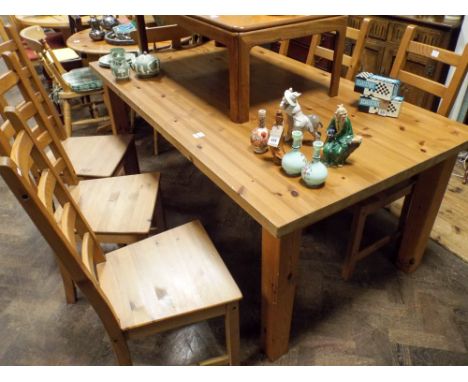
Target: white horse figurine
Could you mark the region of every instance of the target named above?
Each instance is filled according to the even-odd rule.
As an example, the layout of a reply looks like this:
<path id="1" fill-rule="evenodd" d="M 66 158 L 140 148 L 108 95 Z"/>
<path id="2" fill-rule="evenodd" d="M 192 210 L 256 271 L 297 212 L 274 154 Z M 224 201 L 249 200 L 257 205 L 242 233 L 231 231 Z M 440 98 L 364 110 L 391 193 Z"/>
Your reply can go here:
<path id="1" fill-rule="evenodd" d="M 294 130 L 299 130 L 303 132 L 305 129 L 314 135 L 315 140 L 320 140 L 320 133 L 318 130 L 323 126 L 318 116 L 313 114 L 309 115 L 305 115 L 302 111 L 297 99 L 302 94 L 294 91 L 291 87 L 284 92 L 283 100 L 280 103 L 280 108 L 284 110 L 288 116 L 288 132 L 285 139 L 287 141 L 291 141 L 291 132 Z"/>

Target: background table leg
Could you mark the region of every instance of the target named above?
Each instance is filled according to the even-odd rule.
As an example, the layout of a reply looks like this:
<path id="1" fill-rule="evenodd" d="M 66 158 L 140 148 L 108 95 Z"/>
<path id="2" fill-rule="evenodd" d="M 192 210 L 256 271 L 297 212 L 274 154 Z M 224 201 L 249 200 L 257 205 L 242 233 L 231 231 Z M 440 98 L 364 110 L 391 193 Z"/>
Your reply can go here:
<path id="1" fill-rule="evenodd" d="M 301 237 L 301 229 L 280 238 L 273 237 L 267 230 L 263 229 L 262 232 L 262 345 L 265 352 L 269 359 L 273 361 L 288 351 L 288 346 L 297 275 L 297 265 L 299 257 Z"/>
<path id="2" fill-rule="evenodd" d="M 121 134 L 130 133 L 132 128 L 131 127 L 129 116 L 129 106 L 117 95 L 107 86 L 104 86 L 104 101 L 110 117 L 112 132 L 115 134 Z"/>
<path id="3" fill-rule="evenodd" d="M 328 95 L 332 97 L 338 95 L 339 85 L 341 74 L 341 70 L 344 50 L 345 42 L 346 28 L 346 24 L 343 23 L 343 25 L 341 28 L 337 28 L 335 41 L 333 61 L 331 75 L 331 81 Z"/>
<path id="4" fill-rule="evenodd" d="M 456 155 L 440 163 L 420 174 L 413 191 L 406 221 L 398 256 L 397 263 L 398 267 L 406 272 L 411 272 L 415 270 L 422 260 L 429 236 L 436 218 L 452 171 L 456 160 Z"/>

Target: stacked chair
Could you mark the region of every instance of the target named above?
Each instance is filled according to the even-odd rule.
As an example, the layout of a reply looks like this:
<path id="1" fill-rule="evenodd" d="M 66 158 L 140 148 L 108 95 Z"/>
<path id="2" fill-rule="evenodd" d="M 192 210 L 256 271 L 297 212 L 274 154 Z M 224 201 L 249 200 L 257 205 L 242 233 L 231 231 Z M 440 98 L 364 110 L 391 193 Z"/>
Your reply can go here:
<path id="1" fill-rule="evenodd" d="M 201 224 L 196 221 L 148 237 L 158 195 L 159 173 L 139 174 L 98 179 L 78 180 L 73 164 L 56 132 L 56 128 L 61 128 L 58 117 L 50 112 L 53 108 L 29 62 L 25 58 L 23 49 L 13 28 L 0 26 L 0 54 L 7 64 L 9 70 L 1 76 L 0 97 L 2 116 L 5 120 L 0 129 L 0 174 L 52 248 L 60 267 L 68 303 L 76 301 L 75 284 L 79 287 L 99 316 L 108 334 L 119 364 L 128 365 L 132 363 L 126 340 L 152 334 L 215 317 L 225 317 L 227 354 L 204 362 L 203 364 L 239 364 L 239 337 L 238 302 L 242 295 Z M 7 105 L 6 91 L 17 85 L 24 100 L 19 105 Z M 127 244 L 117 250 L 104 254 L 100 245 L 102 241 Z"/>
<path id="2" fill-rule="evenodd" d="M 54 89 L 53 93 L 56 100 L 61 106 L 64 122 L 66 136 L 70 138 L 73 127 L 82 125 L 95 124 L 102 128 L 110 125 L 110 121 L 109 116 L 100 116 L 98 106 L 103 103 L 103 86 L 101 81 L 98 76 L 93 73 L 89 67 L 76 68 L 70 71 L 66 71 L 57 55 L 57 51 L 51 48 L 45 38 L 45 34 L 41 27 L 37 26 L 31 26 L 21 30 L 20 35 L 27 43 L 29 47 L 35 51 L 40 58 L 48 77 L 52 80 Z M 72 110 L 78 108 L 88 108 L 91 116 L 92 117 L 78 120 L 72 118 Z M 75 104 L 71 105 L 74 100 Z"/>

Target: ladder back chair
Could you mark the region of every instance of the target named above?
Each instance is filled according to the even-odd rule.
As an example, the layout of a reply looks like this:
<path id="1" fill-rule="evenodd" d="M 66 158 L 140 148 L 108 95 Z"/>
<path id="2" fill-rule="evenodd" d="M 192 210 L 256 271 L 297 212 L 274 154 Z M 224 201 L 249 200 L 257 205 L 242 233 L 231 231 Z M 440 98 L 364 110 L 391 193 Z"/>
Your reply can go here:
<path id="1" fill-rule="evenodd" d="M 415 87 L 438 97 L 440 97 L 440 102 L 437 113 L 447 117 L 449 115 L 457 94 L 461 86 L 467 71 L 468 61 L 468 45 L 466 45 L 462 53 L 460 54 L 437 47 L 421 43 L 413 40 L 417 27 L 414 25 L 408 25 L 402 37 L 398 51 L 390 73 L 391 77 L 399 79 L 404 83 Z M 415 74 L 405 70 L 405 66 L 408 54 L 415 54 L 445 64 L 455 67 L 452 79 L 448 85 L 445 85 L 427 78 Z"/>
<path id="2" fill-rule="evenodd" d="M 372 19 L 367 17 L 362 20 L 360 29 L 348 27 L 346 29 L 346 38 L 355 41 L 355 45 L 351 56 L 343 53 L 343 58 L 342 65 L 347 67 L 345 78 L 351 80 L 353 80 L 358 71 L 360 71 L 361 59 L 369 29 L 369 27 Z M 321 34 L 316 34 L 311 37 L 310 45 L 306 61 L 306 65 L 313 65 L 314 63 L 315 56 L 323 58 L 329 61 L 333 61 L 334 50 L 320 46 L 321 38 Z M 286 55 L 288 54 L 290 41 L 288 40 L 282 40 L 280 43 L 279 54 Z"/>
<path id="3" fill-rule="evenodd" d="M 103 103 L 104 92 L 102 83 L 99 77 L 93 73 L 89 67 L 78 68 L 67 72 L 62 65 L 55 52 L 50 47 L 45 39 L 45 35 L 41 27 L 37 26 L 31 26 L 21 30 L 20 35 L 26 41 L 30 48 L 37 52 L 41 60 L 47 75 L 51 78 L 54 85 L 53 95 L 57 97 L 61 105 L 65 129 L 67 137 L 71 136 L 72 126 L 80 126 L 92 124 L 97 124 L 101 127 L 110 126 L 110 116 L 100 116 L 98 105 Z M 72 115 L 72 110 L 81 108 L 88 108 L 91 118 L 78 119 L 73 120 Z M 79 101 L 74 105 L 72 105 L 72 100 Z"/>
<path id="4" fill-rule="evenodd" d="M 104 255 L 98 239 L 69 191 L 42 151 L 35 144 L 25 129 L 16 134 L 10 156 L 0 158 L 0 174 L 53 250 L 58 260 L 89 301 L 104 325 L 119 364 L 131 366 L 132 362 L 127 343 L 128 339 L 147 336 L 160 332 L 216 317 L 224 317 L 227 354 L 207 361 L 203 364 L 229 364 L 234 365 L 239 363 L 239 331 L 238 302 L 243 296 L 202 226 L 197 220 Z M 32 160 L 39 171 L 37 183 L 31 179 Z M 6 111 L 12 119 L 18 118 L 18 113 L 11 107 Z M 81 243 L 81 251 L 76 247 Z"/>
<path id="5" fill-rule="evenodd" d="M 14 132 L 7 135 L 4 130 L 0 128 L 0 142 L 7 142 L 11 149 L 3 151 L 1 155 L 11 155 L 15 139 L 21 134 L 26 134 L 37 146 L 44 156 L 48 158 L 47 162 L 53 170 L 62 176 L 63 180 L 69 187 L 72 196 L 89 222 L 100 242 L 124 244 L 129 244 L 145 238 L 157 231 L 162 231 L 165 227 L 165 223 L 159 189 L 160 173 L 149 173 L 79 181 L 72 185 L 67 182 L 70 175 L 65 157 L 59 156 L 63 152 L 54 153 L 52 161 L 47 151 L 52 151 L 53 141 L 48 131 L 37 134 L 38 129 L 29 129 L 27 118 L 34 106 L 29 102 L 22 111 L 9 106 L 4 109 L 4 113 L 9 123 L 9 128 Z M 76 303 L 76 289 L 69 275 L 61 267 L 61 274 L 67 303 Z M 28 160 L 31 170 L 32 179 L 37 178 L 37 165 L 33 158 Z"/>
<path id="6" fill-rule="evenodd" d="M 15 27 L 9 26 L 4 27 L 0 20 L 0 32 L 3 36 L 0 46 L 0 52 L 10 71 L 1 75 L 3 85 L 0 93 L 5 93 L 15 86 L 19 87 L 23 98 L 27 101 L 33 102 L 38 110 L 40 119 L 55 141 L 58 145 L 62 144 L 79 178 L 101 178 L 113 176 L 121 172 L 123 167 L 127 174 L 139 173 L 139 169 L 134 140 L 132 135 L 106 135 L 67 137 L 63 124 L 42 83 L 28 59 Z M 4 96 L 0 102 L 0 115 L 4 107 L 11 104 Z M 7 52 L 12 52 L 8 56 Z"/>
<path id="7" fill-rule="evenodd" d="M 197 45 L 200 43 L 191 33 L 176 24 L 147 27 L 144 15 L 136 15 L 137 30 L 131 33 L 132 38 L 138 43 L 140 52 L 148 52 L 151 50 L 155 51 L 159 49 L 171 48 L 176 49 L 181 49 L 183 44 L 186 48 Z M 156 156 L 158 153 L 158 133 L 153 129 L 153 152 Z M 157 43 L 164 43 L 161 47 L 157 48 Z M 153 44 L 153 49 L 149 48 L 149 43 Z"/>

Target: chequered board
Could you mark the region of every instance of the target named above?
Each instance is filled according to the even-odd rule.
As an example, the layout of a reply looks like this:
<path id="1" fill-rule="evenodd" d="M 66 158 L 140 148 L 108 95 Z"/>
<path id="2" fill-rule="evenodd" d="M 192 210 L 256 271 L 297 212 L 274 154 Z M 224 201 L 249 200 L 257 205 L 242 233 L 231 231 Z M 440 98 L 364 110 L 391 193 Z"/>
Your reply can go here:
<path id="1" fill-rule="evenodd" d="M 392 93 L 391 92 L 387 84 L 380 82 L 379 82 L 376 87 L 372 92 L 375 95 L 379 95 L 388 96 Z"/>

